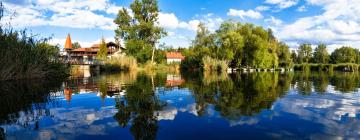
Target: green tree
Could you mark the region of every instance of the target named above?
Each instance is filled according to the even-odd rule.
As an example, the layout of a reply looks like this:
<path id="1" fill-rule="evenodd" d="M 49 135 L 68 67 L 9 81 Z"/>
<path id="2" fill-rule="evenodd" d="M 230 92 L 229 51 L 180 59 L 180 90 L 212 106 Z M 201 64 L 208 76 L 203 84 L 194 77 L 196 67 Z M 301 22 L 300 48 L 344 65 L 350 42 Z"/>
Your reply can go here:
<path id="1" fill-rule="evenodd" d="M 116 38 L 120 38 L 123 39 L 126 46 L 126 53 L 135 57 L 139 62 L 143 63 L 151 59 L 153 61 L 154 56 L 155 52 L 155 43 L 162 37 L 166 35 L 166 33 L 163 28 L 157 26 L 158 22 L 158 16 L 159 12 L 157 0 L 135 0 L 130 6 L 132 12 L 134 16 L 130 16 L 130 15 L 127 9 L 123 8 L 120 10 L 114 22 L 119 26 L 115 31 L 116 35 Z"/>
<path id="2" fill-rule="evenodd" d="M 76 42 L 72 43 L 73 50 L 74 49 L 81 48 L 81 45 L 77 42 Z"/>
<path id="3" fill-rule="evenodd" d="M 318 48 L 315 48 L 314 53 L 314 62 L 316 63 L 320 63 L 325 64 L 329 62 L 330 58 L 330 56 L 327 51 L 326 46 L 325 44 L 320 44 L 316 47 Z"/>
<path id="4" fill-rule="evenodd" d="M 279 43 L 279 49 L 278 47 L 277 53 L 279 60 L 279 66 L 282 67 L 288 68 L 289 67 L 292 65 L 292 61 L 291 57 L 292 57 L 290 53 L 289 47 L 284 43 Z"/>
<path id="5" fill-rule="evenodd" d="M 226 60 L 230 62 L 230 67 L 235 68 L 240 66 L 242 59 L 242 53 L 244 45 L 244 40 L 242 36 L 238 31 L 237 33 L 238 26 L 240 26 L 240 24 L 232 21 L 227 21 L 223 23 L 222 23 L 219 30 L 217 30 L 217 36 L 220 38 L 216 40 L 220 46 L 219 48 L 218 46 L 216 51 L 217 55 L 216 55 L 218 59 Z"/>
<path id="6" fill-rule="evenodd" d="M 331 55 L 331 59 L 332 63 L 354 63 L 358 60 L 357 59 L 359 52 L 358 50 L 350 47 L 344 47 L 346 46 L 339 48 L 334 50 Z"/>
<path id="7" fill-rule="evenodd" d="M 108 52 L 106 43 L 104 38 L 102 38 L 100 44 L 100 49 L 97 55 L 97 58 L 103 60 L 105 60 L 107 57 Z"/>
<path id="8" fill-rule="evenodd" d="M 298 58 L 295 50 L 292 50 L 291 54 L 291 58 L 293 62 L 294 63 L 298 63 Z"/>
<path id="9" fill-rule="evenodd" d="M 311 44 L 301 44 L 298 50 L 298 55 L 299 63 L 308 63 L 310 60 L 312 56 L 312 51 Z"/>

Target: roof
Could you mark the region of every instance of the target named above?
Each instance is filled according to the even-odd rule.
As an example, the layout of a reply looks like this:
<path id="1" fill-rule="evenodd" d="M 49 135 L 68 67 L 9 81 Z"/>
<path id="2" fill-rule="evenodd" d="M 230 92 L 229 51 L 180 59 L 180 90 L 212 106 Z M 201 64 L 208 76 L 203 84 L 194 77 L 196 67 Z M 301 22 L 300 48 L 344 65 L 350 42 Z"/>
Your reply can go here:
<path id="1" fill-rule="evenodd" d="M 97 52 L 97 50 L 92 48 L 79 48 L 72 50 L 72 52 Z"/>
<path id="2" fill-rule="evenodd" d="M 186 58 L 179 52 L 167 52 L 166 54 L 166 58 L 169 59 L 179 59 L 183 60 Z"/>
<path id="3" fill-rule="evenodd" d="M 66 40 L 64 48 L 67 49 L 73 49 L 72 46 L 72 44 L 70 34 L 68 34 Z"/>
<path id="4" fill-rule="evenodd" d="M 100 44 L 94 44 L 90 47 L 93 48 L 100 48 Z"/>

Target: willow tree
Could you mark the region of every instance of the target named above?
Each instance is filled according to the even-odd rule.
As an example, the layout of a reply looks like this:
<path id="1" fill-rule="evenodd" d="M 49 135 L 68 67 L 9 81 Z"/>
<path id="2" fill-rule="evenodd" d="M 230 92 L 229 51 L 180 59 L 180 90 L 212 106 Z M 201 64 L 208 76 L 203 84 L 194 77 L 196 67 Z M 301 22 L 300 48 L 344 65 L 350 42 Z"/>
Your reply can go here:
<path id="1" fill-rule="evenodd" d="M 166 33 L 163 28 L 159 27 L 158 20 L 159 9 L 157 0 L 135 0 L 130 6 L 132 14 L 125 8 L 120 9 L 114 22 L 119 27 L 115 30 L 116 36 L 115 38 L 119 38 L 123 39 L 126 46 L 126 53 L 135 57 L 139 62 L 143 63 L 151 59 L 153 63 L 154 55 L 155 45 L 160 38 L 166 35 Z"/>

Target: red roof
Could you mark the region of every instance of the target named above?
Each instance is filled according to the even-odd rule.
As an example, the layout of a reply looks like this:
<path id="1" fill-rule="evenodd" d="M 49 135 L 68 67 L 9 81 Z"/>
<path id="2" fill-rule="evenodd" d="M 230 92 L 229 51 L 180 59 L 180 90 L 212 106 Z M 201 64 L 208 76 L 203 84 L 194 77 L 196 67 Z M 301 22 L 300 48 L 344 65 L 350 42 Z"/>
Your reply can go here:
<path id="1" fill-rule="evenodd" d="M 96 52 L 98 51 L 92 48 L 78 48 L 71 51 L 74 52 Z"/>
<path id="2" fill-rule="evenodd" d="M 169 59 L 179 59 L 183 60 L 186 58 L 179 52 L 167 52 L 166 54 L 166 58 Z"/>
<path id="3" fill-rule="evenodd" d="M 68 34 L 66 40 L 64 47 L 66 49 L 72 49 L 72 46 L 70 34 Z"/>

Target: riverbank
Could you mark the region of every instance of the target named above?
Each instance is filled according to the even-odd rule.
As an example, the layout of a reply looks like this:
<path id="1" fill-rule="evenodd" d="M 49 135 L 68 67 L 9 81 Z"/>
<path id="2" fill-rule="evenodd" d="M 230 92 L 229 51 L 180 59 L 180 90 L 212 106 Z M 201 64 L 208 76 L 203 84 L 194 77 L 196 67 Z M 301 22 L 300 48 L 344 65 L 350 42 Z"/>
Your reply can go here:
<path id="1" fill-rule="evenodd" d="M 325 71 L 329 72 L 336 71 L 351 72 L 355 72 L 360 70 L 360 65 L 358 64 L 353 63 L 349 63 L 331 64 L 319 64 L 309 63 L 307 64 L 295 64 L 294 66 L 294 70 L 299 71 Z"/>

